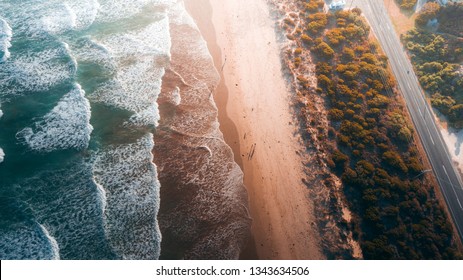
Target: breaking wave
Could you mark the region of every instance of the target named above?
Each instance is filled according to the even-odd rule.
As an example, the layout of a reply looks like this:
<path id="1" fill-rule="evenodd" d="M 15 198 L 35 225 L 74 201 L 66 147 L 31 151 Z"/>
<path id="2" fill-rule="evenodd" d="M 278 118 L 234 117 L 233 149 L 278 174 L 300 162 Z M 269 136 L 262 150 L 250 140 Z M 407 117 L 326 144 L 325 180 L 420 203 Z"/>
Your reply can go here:
<path id="1" fill-rule="evenodd" d="M 0 144 L 8 153 L 8 161 L 0 147 L 0 216 L 9 218 L 0 220 L 0 259 L 106 259 L 209 258 L 220 259 L 237 258 L 249 235 L 250 219 L 247 210 L 247 197 L 242 180 L 243 174 L 234 161 L 232 151 L 224 142 L 217 119 L 217 109 L 211 97 L 219 78 L 206 45 L 193 20 L 186 11 L 181 0 L 49 0 L 2 0 L 0 4 L 0 102 L 7 115 L 0 120 L 5 125 L 0 133 Z"/>
<path id="2" fill-rule="evenodd" d="M 12 36 L 12 30 L 11 28 L 5 20 L 0 17 L 0 63 L 5 61 L 6 60 L 10 57 L 9 47 L 11 47 L 11 43 L 10 43 Z"/>
<path id="3" fill-rule="evenodd" d="M 104 208 L 106 204 L 105 197 L 100 187 L 95 182 L 92 175 L 92 165 L 81 160 L 71 160 L 69 163 L 41 172 L 32 177 L 22 180 L 13 186 L 17 199 L 26 203 L 23 207 L 17 210 L 18 214 L 25 215 L 46 227 L 49 236 L 53 236 L 59 249 L 61 259 L 113 259 L 118 257 L 113 251 L 107 238 L 104 226 L 105 221 Z M 17 234 L 17 238 L 26 243 L 29 236 L 25 231 L 22 235 Z M 5 243 L 0 242 L 1 252 L 4 248 Z M 30 258 L 26 255 L 21 258 Z"/>
<path id="4" fill-rule="evenodd" d="M 217 119 L 217 108 L 211 96 L 218 84 L 219 77 L 205 42 L 191 17 L 186 13 L 183 3 L 179 2 L 169 10 L 171 32 L 172 36 L 171 63 L 163 80 L 163 86 L 159 102 L 163 113 L 158 131 L 155 137 L 156 149 L 154 149 L 155 161 L 159 168 L 159 179 L 162 185 L 161 192 L 161 207 L 159 215 L 159 223 L 163 234 L 162 257 L 168 259 L 237 259 L 249 236 L 250 225 L 251 221 L 247 209 L 247 195 L 243 183 L 243 173 L 233 159 L 233 153 L 224 141 Z"/>
<path id="5" fill-rule="evenodd" d="M 112 145 L 97 153 L 94 163 L 93 173 L 97 183 L 104 189 L 107 205 L 105 209 L 106 228 L 110 243 L 115 252 L 124 259 L 158 259 L 160 252 L 160 244 L 161 236 L 157 222 L 157 216 L 160 199 L 159 195 L 160 185 L 157 179 L 157 173 L 151 152 L 154 146 L 153 134 L 146 134 L 136 142 L 128 145 Z"/>
<path id="6" fill-rule="evenodd" d="M 0 255 L 0 259 L 4 260 L 25 259 L 43 260 L 52 259 L 58 259 L 60 258 L 58 245 L 55 239 L 52 237 L 44 226 L 34 222 L 27 223 L 24 223 L 11 226 L 8 228 L 0 228 L 0 234 L 2 237 Z"/>
<path id="7" fill-rule="evenodd" d="M 17 56 L 4 62 L 0 70 L 0 86 L 1 96 L 8 92 L 10 95 L 19 94 L 26 92 L 41 92 L 49 90 L 53 87 L 69 82 L 75 74 L 77 66 L 69 56 L 65 44 L 61 44 L 61 46 L 56 48 L 35 52 L 26 52 L 21 56 Z"/>
<path id="8" fill-rule="evenodd" d="M 33 150 L 41 152 L 49 152 L 54 150 L 71 149 L 71 148 L 79 150 L 85 149 L 88 145 L 93 128 L 90 124 L 90 105 L 88 101 L 84 96 L 84 93 L 79 85 L 75 85 L 74 89 L 67 93 L 63 97 L 53 109 L 40 120 L 34 123 L 33 128 L 28 127 L 22 130 L 16 135 L 18 139 L 25 142 Z"/>

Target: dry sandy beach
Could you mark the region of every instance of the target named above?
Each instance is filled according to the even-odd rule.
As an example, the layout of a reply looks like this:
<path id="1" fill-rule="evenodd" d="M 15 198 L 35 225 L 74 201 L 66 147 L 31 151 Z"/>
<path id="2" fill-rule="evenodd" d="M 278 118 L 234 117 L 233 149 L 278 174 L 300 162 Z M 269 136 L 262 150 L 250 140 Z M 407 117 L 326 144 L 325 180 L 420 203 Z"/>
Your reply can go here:
<path id="1" fill-rule="evenodd" d="M 252 231 L 257 254 L 260 259 L 320 259 L 324 258 L 319 245 L 319 234 L 316 230 L 313 205 L 308 196 L 308 191 L 302 182 L 303 174 L 300 153 L 304 148 L 297 132 L 297 125 L 290 107 L 291 92 L 283 76 L 280 55 L 281 47 L 277 41 L 274 21 L 271 17 L 266 0 L 186 0 L 186 6 L 195 19 L 207 41 L 222 80 L 215 94 L 215 99 L 219 109 L 219 118 L 225 139 L 235 152 L 235 159 L 244 171 L 244 181 L 249 194 L 251 215 L 253 219 Z"/>

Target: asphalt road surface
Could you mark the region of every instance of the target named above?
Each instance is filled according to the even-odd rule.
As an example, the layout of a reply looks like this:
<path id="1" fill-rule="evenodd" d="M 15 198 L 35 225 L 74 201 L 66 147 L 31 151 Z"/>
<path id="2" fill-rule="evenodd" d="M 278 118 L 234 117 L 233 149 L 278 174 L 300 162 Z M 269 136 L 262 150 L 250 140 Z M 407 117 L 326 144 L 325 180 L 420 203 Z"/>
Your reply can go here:
<path id="1" fill-rule="evenodd" d="M 399 38 L 394 29 L 387 12 L 387 8 L 382 0 L 348 0 L 345 8 L 356 7 L 361 8 L 379 42 L 389 59 L 392 69 L 404 98 L 416 129 L 432 166 L 432 170 L 439 183 L 440 187 L 458 231 L 461 240 L 463 241 L 463 185 L 461 177 L 454 164 L 449 153 L 440 131 L 437 127 L 429 106 L 425 99 L 411 64 L 400 42 Z"/>

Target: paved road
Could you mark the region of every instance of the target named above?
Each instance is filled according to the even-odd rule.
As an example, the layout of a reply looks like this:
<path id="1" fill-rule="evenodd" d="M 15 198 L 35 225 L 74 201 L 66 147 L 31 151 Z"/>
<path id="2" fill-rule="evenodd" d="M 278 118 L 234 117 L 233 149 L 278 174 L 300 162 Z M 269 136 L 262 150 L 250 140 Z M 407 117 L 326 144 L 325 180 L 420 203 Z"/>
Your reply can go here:
<path id="1" fill-rule="evenodd" d="M 386 9 L 384 2 L 381 0 L 353 0 L 352 7 L 360 7 L 368 20 L 372 29 L 389 59 L 392 69 L 405 100 L 416 129 L 420 137 L 426 152 L 447 204 L 460 236 L 463 242 L 463 185 L 462 180 L 452 161 L 446 145 L 431 113 L 430 108 L 424 97 L 423 93 L 409 60 L 394 29 Z M 346 8 L 349 8 L 351 1 L 346 1 L 349 6 Z"/>

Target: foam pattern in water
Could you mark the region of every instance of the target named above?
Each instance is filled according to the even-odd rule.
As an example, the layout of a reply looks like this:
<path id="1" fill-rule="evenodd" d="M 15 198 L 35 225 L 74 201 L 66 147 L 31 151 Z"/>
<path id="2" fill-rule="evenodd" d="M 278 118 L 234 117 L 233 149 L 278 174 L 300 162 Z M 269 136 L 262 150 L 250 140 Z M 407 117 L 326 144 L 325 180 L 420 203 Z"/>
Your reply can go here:
<path id="1" fill-rule="evenodd" d="M 166 202 L 173 206 L 160 216 L 172 247 L 165 249 L 182 253 L 182 258 L 237 258 L 248 233 L 250 222 L 246 207 L 246 197 L 242 182 L 242 175 L 218 129 L 217 110 L 210 96 L 219 78 L 207 48 L 191 17 L 186 12 L 180 0 L 21 0 L 0 0 L 0 99 L 9 116 L 1 121 L 9 121 L 17 108 L 25 108 L 9 134 L 0 140 L 15 139 L 10 143 L 0 143 L 8 152 L 8 158 L 1 164 L 0 175 L 11 177 L 6 187 L 0 187 L 14 202 L 12 207 L 0 204 L 0 213 L 13 213 L 15 220 L 4 222 L 0 228 L 0 258 L 87 259 L 156 259 L 161 254 L 161 236 L 158 221 L 160 202 L 160 184 L 154 158 L 160 161 L 160 175 L 166 183 Z M 162 89 L 168 91 L 171 108 L 175 108 L 170 125 L 151 135 L 160 120 L 157 100 Z M 172 88 L 162 83 L 166 68 L 177 77 Z M 21 162 L 23 156 L 27 171 L 9 167 Z M 171 51 L 174 47 L 176 58 L 171 66 Z M 172 42 L 171 30 L 175 30 L 175 47 Z M 164 138 L 154 146 L 153 137 Z M 14 153 L 27 148 L 35 152 Z M 0 163 L 5 155 L 0 148 Z M 22 207 L 16 212 L 16 202 Z M 186 246 L 178 248 L 179 242 Z"/>
<path id="2" fill-rule="evenodd" d="M 146 60 L 123 67 L 122 65 L 118 69 L 117 78 L 106 83 L 97 89 L 94 93 L 90 95 L 91 100 L 99 102 L 136 113 L 141 113 L 148 109 L 154 109 L 157 117 L 157 107 L 153 107 L 160 91 L 161 79 L 164 73 L 164 69 L 154 66 L 151 60 Z M 150 124 L 157 125 L 158 117 L 151 120 Z"/>
<path id="3" fill-rule="evenodd" d="M 115 21 L 121 18 L 126 18 L 131 17 L 141 12 L 150 8 L 154 8 L 158 7 L 165 8 L 172 4 L 178 0 L 143 0 L 123 1 L 101 0 L 99 2 L 101 6 L 100 9 L 97 20 L 101 22 Z"/>
<path id="4" fill-rule="evenodd" d="M 157 179 L 157 173 L 151 152 L 154 146 L 153 134 L 147 134 L 134 143 L 109 146 L 97 154 L 95 158 L 93 172 L 96 180 L 105 191 L 107 200 L 106 213 L 105 211 L 107 233 L 112 247 L 117 254 L 125 259 L 158 259 L 160 252 L 160 243 L 161 237 L 156 218 L 159 208 L 159 195 L 160 185 Z"/>
<path id="5" fill-rule="evenodd" d="M 99 2 L 96 0 L 82 0 L 80 1 L 66 1 L 65 4 L 70 11 L 70 13 L 74 15 L 71 17 L 73 20 L 73 24 L 74 28 L 79 29 L 83 29 L 89 27 L 95 20 L 97 16 L 100 6 Z"/>
<path id="6" fill-rule="evenodd" d="M 42 16 L 40 20 L 39 24 L 41 24 L 40 29 L 53 34 L 63 33 L 64 32 L 76 28 L 77 23 L 76 22 L 76 13 L 72 10 L 67 2 L 60 2 L 62 3 L 57 3 L 51 7 L 47 8 L 53 10 L 49 10 L 47 14 Z"/>
<path id="7" fill-rule="evenodd" d="M 2 148 L 0 148 L 0 162 L 1 164 L 4 160 L 5 156 L 5 154 Z"/>
<path id="8" fill-rule="evenodd" d="M 164 16 L 159 20 L 139 30 L 124 34 L 115 34 L 97 39 L 106 51 L 107 49 L 112 60 L 106 59 L 108 61 L 117 65 L 117 71 L 113 78 L 98 87 L 90 96 L 91 100 L 127 110 L 136 113 L 128 123 L 139 126 L 148 125 L 158 125 L 159 115 L 156 103 L 161 87 L 162 78 L 164 74 L 164 67 L 167 66 L 170 58 L 170 35 L 168 29 L 168 19 Z M 102 57 L 109 55 L 105 53 Z"/>
<path id="9" fill-rule="evenodd" d="M 12 30 L 11 28 L 5 20 L 0 17 L 0 63 L 6 60 L 10 57 L 10 54 L 8 48 L 12 46 L 10 42 L 12 37 Z"/>
<path id="10" fill-rule="evenodd" d="M 33 150 L 41 152 L 49 152 L 54 150 L 71 149 L 71 148 L 79 150 L 85 149 L 88 145 L 93 127 L 90 124 L 90 105 L 79 85 L 76 85 L 75 88 L 65 95 L 63 97 L 53 109 L 40 120 L 34 123 L 33 128 L 28 127 L 18 132 L 17 137 L 19 140 L 23 141 Z"/>
<path id="11" fill-rule="evenodd" d="M 55 0 L 42 1 L 40 0 L 27 0 L 23 1 L 5 0 L 0 3 L 0 10 L 8 10 L 13 12 L 9 14 L 9 19 L 15 27 L 15 31 L 26 35 L 30 38 L 40 38 L 45 34 L 61 34 L 71 30 L 79 30 L 89 27 L 95 21 L 99 7 L 98 1 L 94 0 L 65 1 Z"/>
<path id="12" fill-rule="evenodd" d="M 70 58 L 65 43 L 59 48 L 46 50 L 39 52 L 35 52 L 25 53 L 24 55 L 7 60 L 0 68 L 0 96 L 8 93 L 11 95 L 26 92 L 42 92 L 48 90 L 53 87 L 70 81 L 76 70 L 77 66 L 74 61 Z"/>
<path id="13" fill-rule="evenodd" d="M 168 258 L 201 259 L 237 259 L 250 233 L 250 220 L 247 208 L 247 197 L 243 182 L 243 173 L 233 159 L 233 153 L 224 141 L 218 126 L 217 109 L 211 96 L 219 81 L 219 77 L 207 48 L 206 43 L 191 18 L 187 15 L 181 1 L 169 11 L 171 24 L 172 44 L 172 59 L 160 99 L 169 104 L 163 108 L 162 112 L 169 110 L 161 124 L 156 136 L 155 163 L 159 165 L 162 197 L 159 221 L 163 234 L 163 257 Z"/>
<path id="14" fill-rule="evenodd" d="M 111 76 L 116 74 L 117 70 L 117 64 L 115 60 L 111 55 L 110 51 L 104 46 L 95 41 L 89 36 L 84 37 L 80 38 L 75 42 L 70 43 L 71 52 L 76 58 L 80 64 L 91 64 L 94 68 L 92 74 L 96 74 L 106 76 Z M 98 69 L 95 69 L 96 67 L 97 65 Z"/>
<path id="15" fill-rule="evenodd" d="M 112 252 L 104 230 L 104 218 L 105 196 L 100 187 L 94 182 L 90 164 L 78 160 L 65 165 L 60 169 L 42 172 L 21 182 L 15 187 L 15 191 L 21 200 L 27 204 L 35 220 L 47 228 L 49 235 L 54 237 L 60 249 L 60 255 L 62 259 L 112 259 L 118 257 Z M 28 235 L 19 237 L 23 239 L 28 239 Z M 17 258 L 29 258 L 25 255 Z"/>
<path id="16" fill-rule="evenodd" d="M 21 259 L 45 260 L 54 259 L 59 259 L 59 248 L 55 239 L 51 237 L 45 227 L 35 222 L 25 222 L 23 223 L 15 224 L 7 228 L 1 227 L 0 230 L 0 236 L 2 236 L 2 240 L 0 242 L 0 259 L 5 260 L 12 259 L 10 260 Z"/>

